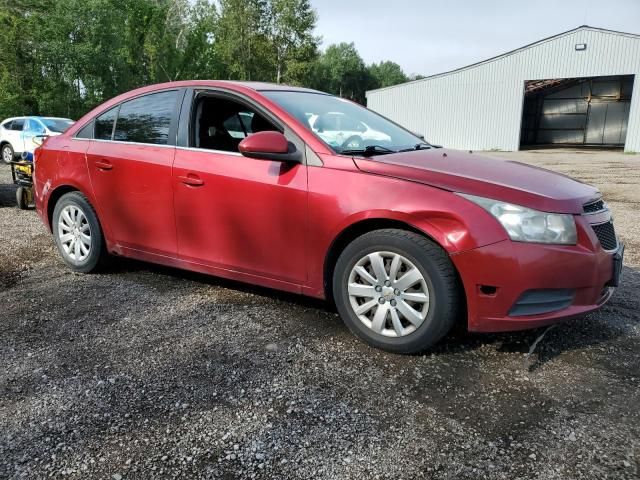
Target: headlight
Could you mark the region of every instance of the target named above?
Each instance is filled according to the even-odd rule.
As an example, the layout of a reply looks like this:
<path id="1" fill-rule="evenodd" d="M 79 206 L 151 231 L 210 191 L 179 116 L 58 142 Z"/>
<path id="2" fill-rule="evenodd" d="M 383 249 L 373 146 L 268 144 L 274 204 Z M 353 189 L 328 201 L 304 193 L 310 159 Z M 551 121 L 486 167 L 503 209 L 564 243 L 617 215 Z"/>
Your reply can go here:
<path id="1" fill-rule="evenodd" d="M 542 212 L 521 206 L 467 194 L 460 195 L 482 207 L 496 218 L 506 230 L 510 238 L 514 241 L 573 245 L 577 244 L 577 235 L 574 217 L 570 214 L 558 214 Z"/>

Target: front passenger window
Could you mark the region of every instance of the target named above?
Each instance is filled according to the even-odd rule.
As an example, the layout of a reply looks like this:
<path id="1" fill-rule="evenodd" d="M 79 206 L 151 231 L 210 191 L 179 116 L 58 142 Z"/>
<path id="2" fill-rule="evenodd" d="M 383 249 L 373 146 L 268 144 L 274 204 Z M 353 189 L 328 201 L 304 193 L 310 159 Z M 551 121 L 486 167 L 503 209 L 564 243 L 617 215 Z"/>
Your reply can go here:
<path id="1" fill-rule="evenodd" d="M 192 136 L 191 145 L 200 148 L 222 151 L 239 152 L 238 146 L 242 140 L 253 133 L 264 131 L 280 131 L 270 120 L 241 103 L 225 98 L 203 95 L 196 100 L 193 112 L 191 128 Z"/>
<path id="2" fill-rule="evenodd" d="M 250 133 L 252 133 L 250 129 L 251 121 L 253 114 L 252 112 L 238 112 L 229 117 L 224 123 L 225 128 L 233 138 L 244 139 Z M 243 121 L 244 118 L 248 118 L 248 121 Z"/>

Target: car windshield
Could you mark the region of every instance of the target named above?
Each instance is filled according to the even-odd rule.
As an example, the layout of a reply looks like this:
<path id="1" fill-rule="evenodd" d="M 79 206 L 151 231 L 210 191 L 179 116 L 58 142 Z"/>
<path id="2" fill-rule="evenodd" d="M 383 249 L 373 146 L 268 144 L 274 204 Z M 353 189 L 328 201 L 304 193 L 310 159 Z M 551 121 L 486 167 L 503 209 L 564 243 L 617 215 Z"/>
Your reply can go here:
<path id="1" fill-rule="evenodd" d="M 66 119 L 43 118 L 41 120 L 50 131 L 58 133 L 62 133 L 74 123 L 72 120 Z"/>
<path id="2" fill-rule="evenodd" d="M 345 99 L 318 93 L 286 91 L 263 91 L 262 94 L 279 105 L 298 120 L 337 153 L 362 153 L 368 155 L 390 153 L 402 150 L 413 149 L 420 145 L 429 146 L 422 139 L 370 110 Z"/>

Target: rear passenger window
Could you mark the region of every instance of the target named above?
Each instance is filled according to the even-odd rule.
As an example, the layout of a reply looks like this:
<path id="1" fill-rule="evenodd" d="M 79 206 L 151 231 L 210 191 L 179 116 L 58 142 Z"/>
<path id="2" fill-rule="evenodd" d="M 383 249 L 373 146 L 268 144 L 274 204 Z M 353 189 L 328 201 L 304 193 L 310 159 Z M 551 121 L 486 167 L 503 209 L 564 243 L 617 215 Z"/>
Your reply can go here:
<path id="1" fill-rule="evenodd" d="M 112 136 L 114 123 L 116 116 L 118 107 L 115 107 L 98 117 L 95 121 L 95 138 L 102 140 L 111 140 Z"/>
<path id="2" fill-rule="evenodd" d="M 114 140 L 140 143 L 157 144 L 167 144 L 171 120 L 175 107 L 178 93 L 176 90 L 146 95 L 129 101 L 122 104 L 117 118 Z"/>
<path id="3" fill-rule="evenodd" d="M 23 129 L 24 124 L 25 120 L 23 119 L 19 120 L 14 120 L 11 125 L 11 130 L 18 131 L 22 131 Z"/>

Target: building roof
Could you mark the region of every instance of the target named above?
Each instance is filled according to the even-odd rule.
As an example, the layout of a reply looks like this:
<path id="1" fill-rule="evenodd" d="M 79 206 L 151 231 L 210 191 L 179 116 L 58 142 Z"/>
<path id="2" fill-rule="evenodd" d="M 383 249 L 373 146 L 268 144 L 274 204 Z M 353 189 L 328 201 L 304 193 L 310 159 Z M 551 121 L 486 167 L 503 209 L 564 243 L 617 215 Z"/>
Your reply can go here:
<path id="1" fill-rule="evenodd" d="M 638 39 L 640 35 L 636 34 L 617 31 L 584 25 L 578 27 L 537 41 L 518 48 L 490 58 L 465 66 L 436 74 L 431 75 L 421 79 L 381 88 L 367 91 L 367 94 L 374 92 L 391 89 L 421 82 L 424 82 L 437 77 L 447 75 L 479 66 L 517 53 L 536 46 L 543 43 L 555 40 L 561 37 L 580 31 L 595 31 L 609 34 L 626 36 Z"/>

